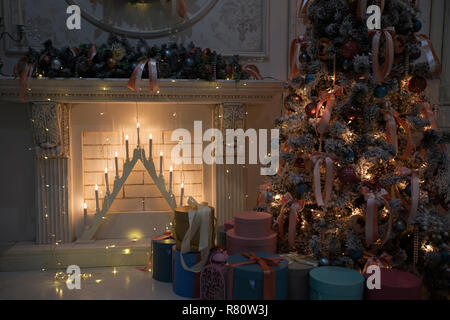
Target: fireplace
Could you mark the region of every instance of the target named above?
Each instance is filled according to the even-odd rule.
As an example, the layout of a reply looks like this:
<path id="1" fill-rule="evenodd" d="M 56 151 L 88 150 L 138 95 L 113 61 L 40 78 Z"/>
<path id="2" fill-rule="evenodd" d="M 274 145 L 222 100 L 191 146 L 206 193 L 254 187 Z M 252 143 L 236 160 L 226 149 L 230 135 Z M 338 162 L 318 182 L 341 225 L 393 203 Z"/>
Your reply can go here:
<path id="1" fill-rule="evenodd" d="M 66 262 L 90 266 L 111 264 L 104 253 L 87 256 L 84 250 L 89 243 L 105 251 L 105 243 L 125 243 L 128 248 L 130 241 L 142 239 L 142 251 L 134 250 L 135 255 L 123 260 L 121 251 L 117 251 L 118 259 L 113 263 L 122 264 L 141 264 L 147 260 L 149 241 L 145 240 L 170 228 L 173 205 L 180 205 L 181 182 L 184 183 L 184 205 L 189 196 L 214 206 L 218 225 L 232 217 L 234 213 L 253 206 L 246 201 L 249 193 L 256 193 L 257 184 L 247 190 L 247 179 L 260 169 L 235 164 L 172 164 L 170 157 L 171 150 L 180 141 L 172 141 L 171 136 L 174 129 L 183 128 L 193 131 L 194 121 L 202 120 L 203 129 L 216 128 L 220 130 L 246 128 L 248 112 L 255 114 L 258 110 L 271 105 L 278 105 L 282 94 L 282 83 L 277 81 L 224 81 L 212 82 L 189 80 L 159 80 L 159 91 L 150 94 L 147 83 L 137 92 L 129 91 L 124 79 L 30 79 L 24 88 L 29 106 L 32 123 L 36 169 L 36 206 L 35 213 L 37 245 L 54 244 L 71 252 Z M 116 151 L 119 177 L 123 175 L 126 152 L 126 138 L 128 134 L 130 162 L 137 153 L 144 152 L 145 161 L 137 161 L 104 215 L 96 214 L 95 185 L 98 185 L 99 205 L 101 211 L 106 190 L 105 172 L 107 168 L 110 192 L 114 189 L 116 177 L 115 159 Z M 0 82 L 0 96 L 2 100 L 18 101 L 18 82 L 15 78 Z M 0 266 L 1 270 L 19 270 L 22 264 L 20 254 L 37 261 L 33 249 L 23 251 L 10 254 L 16 265 L 10 261 Z M 157 172 L 153 178 L 148 170 L 149 160 L 149 137 L 152 133 L 152 164 Z M 161 150 L 163 154 L 163 189 L 158 184 L 160 154 Z M 173 166 L 172 204 L 168 203 L 170 166 Z M 140 147 L 137 149 L 137 121 L 139 123 Z M 84 202 L 87 207 L 87 219 L 84 218 Z M 55 254 L 49 251 L 46 258 Z M 81 249 L 74 254 L 73 248 Z"/>

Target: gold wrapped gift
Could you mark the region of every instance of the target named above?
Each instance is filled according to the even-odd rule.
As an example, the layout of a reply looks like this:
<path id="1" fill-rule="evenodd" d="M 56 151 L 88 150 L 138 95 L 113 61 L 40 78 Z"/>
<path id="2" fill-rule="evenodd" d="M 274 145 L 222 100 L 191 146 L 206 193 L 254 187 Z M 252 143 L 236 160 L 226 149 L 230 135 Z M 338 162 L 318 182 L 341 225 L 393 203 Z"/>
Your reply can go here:
<path id="1" fill-rule="evenodd" d="M 206 229 L 208 240 L 208 245 L 209 249 L 215 248 L 215 225 L 214 208 L 204 203 L 199 204 L 194 201 L 188 201 L 189 205 L 175 208 L 175 217 L 174 235 L 176 243 L 176 249 L 181 250 L 183 240 L 186 234 L 190 228 L 190 219 L 189 215 L 197 212 L 200 207 L 209 208 L 209 228 Z M 201 231 L 201 228 L 198 228 L 190 238 L 190 243 L 189 247 L 191 252 L 199 252 L 201 248 L 199 248 Z"/>

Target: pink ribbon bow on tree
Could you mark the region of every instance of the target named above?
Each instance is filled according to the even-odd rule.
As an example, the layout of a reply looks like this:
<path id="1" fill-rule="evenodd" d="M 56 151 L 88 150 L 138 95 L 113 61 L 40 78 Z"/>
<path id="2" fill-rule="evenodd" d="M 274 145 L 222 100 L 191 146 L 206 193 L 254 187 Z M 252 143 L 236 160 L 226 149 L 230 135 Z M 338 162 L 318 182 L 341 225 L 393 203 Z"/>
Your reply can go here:
<path id="1" fill-rule="evenodd" d="M 365 224 L 365 233 L 367 246 L 377 241 L 379 237 L 378 234 L 378 200 L 384 203 L 389 213 L 390 211 L 389 198 L 389 194 L 385 189 L 375 192 L 371 191 L 366 187 L 362 187 L 361 190 L 364 197 L 366 201 Z M 386 243 L 390 235 L 392 228 L 392 215 L 389 215 L 388 229 L 382 241 L 382 245 Z"/>
<path id="2" fill-rule="evenodd" d="M 313 168 L 313 188 L 316 201 L 318 206 L 325 206 L 331 198 L 331 194 L 333 186 L 334 170 L 334 163 L 335 156 L 320 152 L 313 152 L 312 156 Z M 320 165 L 325 162 L 325 168 L 326 172 L 325 177 L 325 188 L 323 194 L 322 191 L 321 184 Z"/>
<path id="3" fill-rule="evenodd" d="M 372 41 L 372 57 L 373 61 L 372 66 L 374 77 L 377 83 L 381 85 L 386 77 L 390 74 L 394 61 L 394 44 L 392 34 L 391 36 L 392 29 L 386 29 L 382 30 L 370 30 L 368 34 L 374 34 Z M 385 60 L 381 70 L 379 62 L 379 51 L 381 42 L 381 38 L 384 34 L 385 40 Z"/>
<path id="4" fill-rule="evenodd" d="M 297 221 L 297 212 L 302 211 L 305 205 L 305 200 L 301 200 L 295 201 L 291 194 L 288 192 L 283 195 L 282 202 L 282 206 L 278 218 L 279 230 L 280 238 L 285 242 L 284 231 L 284 212 L 286 206 L 290 206 L 289 220 L 288 237 L 288 242 L 291 247 L 295 247 L 295 241 Z"/>
<path id="5" fill-rule="evenodd" d="M 149 76 L 149 91 L 152 92 L 158 89 L 157 76 L 157 69 L 156 60 L 154 59 L 147 59 L 139 62 L 133 72 L 127 85 L 129 89 L 134 91 L 136 88 L 136 82 L 137 80 L 142 78 L 142 74 L 146 64 L 148 64 Z"/>
<path id="6" fill-rule="evenodd" d="M 337 87 L 327 92 L 320 92 L 320 100 L 317 106 L 316 111 L 316 131 L 321 135 L 327 132 L 329 124 L 331 118 L 331 114 L 336 104 L 336 96 L 343 96 L 343 87 Z M 325 109 L 320 120 L 317 122 L 318 117 L 322 106 L 326 103 Z"/>
<path id="7" fill-rule="evenodd" d="M 382 109 L 381 111 L 384 117 L 385 123 L 386 121 L 386 126 L 387 142 L 395 147 L 395 152 L 398 153 L 398 144 L 397 127 L 397 123 L 404 129 L 407 137 L 407 144 L 405 150 L 403 154 L 398 157 L 401 159 L 406 159 L 410 158 L 414 150 L 414 146 L 412 140 L 412 136 L 408 124 L 405 120 L 400 117 L 399 113 L 389 106 L 388 105 L 387 109 Z"/>
<path id="8" fill-rule="evenodd" d="M 407 219 L 408 219 L 408 223 L 412 223 L 414 220 L 417 214 L 420 192 L 420 186 L 419 175 L 422 170 L 418 169 L 413 170 L 405 167 L 401 167 L 398 171 L 397 174 L 401 176 L 410 176 L 411 190 L 411 194 L 410 196 L 411 200 L 411 204 L 409 205 L 400 194 L 397 188 L 397 192 L 401 199 L 403 204 L 409 211 Z"/>

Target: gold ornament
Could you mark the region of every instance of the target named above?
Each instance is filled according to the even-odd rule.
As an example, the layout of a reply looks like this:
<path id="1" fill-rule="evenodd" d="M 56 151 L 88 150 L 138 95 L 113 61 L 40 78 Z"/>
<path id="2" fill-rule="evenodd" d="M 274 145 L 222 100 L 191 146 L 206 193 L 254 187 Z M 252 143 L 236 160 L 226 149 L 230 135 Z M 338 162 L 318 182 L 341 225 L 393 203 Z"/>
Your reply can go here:
<path id="1" fill-rule="evenodd" d="M 117 42 L 113 44 L 111 48 L 112 54 L 112 58 L 117 61 L 121 61 L 125 56 L 126 54 L 126 50 L 124 46 Z"/>
<path id="2" fill-rule="evenodd" d="M 331 41 L 327 38 L 320 38 L 317 45 L 318 49 L 318 56 L 320 60 L 324 61 L 329 59 L 329 49 L 332 45 Z"/>

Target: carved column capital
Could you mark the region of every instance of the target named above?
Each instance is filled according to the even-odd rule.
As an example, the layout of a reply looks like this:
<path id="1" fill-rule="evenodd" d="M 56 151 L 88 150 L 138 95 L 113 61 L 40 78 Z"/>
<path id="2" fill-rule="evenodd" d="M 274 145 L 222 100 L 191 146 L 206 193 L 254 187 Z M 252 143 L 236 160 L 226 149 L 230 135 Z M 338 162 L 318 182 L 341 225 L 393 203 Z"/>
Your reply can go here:
<path id="1" fill-rule="evenodd" d="M 238 103 L 232 102 L 230 103 L 223 103 L 217 106 L 216 110 L 217 116 L 216 118 L 218 121 L 215 126 L 223 131 L 227 129 L 235 129 L 240 128 L 245 129 L 246 110 L 246 106 L 242 103 Z"/>
<path id="2" fill-rule="evenodd" d="M 39 156 L 56 157 L 69 157 L 69 143 L 70 139 L 69 134 L 70 105 L 53 102 L 32 102 L 30 105 L 30 112 L 32 124 L 32 128 L 36 154 Z"/>

